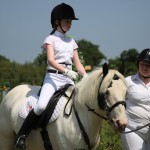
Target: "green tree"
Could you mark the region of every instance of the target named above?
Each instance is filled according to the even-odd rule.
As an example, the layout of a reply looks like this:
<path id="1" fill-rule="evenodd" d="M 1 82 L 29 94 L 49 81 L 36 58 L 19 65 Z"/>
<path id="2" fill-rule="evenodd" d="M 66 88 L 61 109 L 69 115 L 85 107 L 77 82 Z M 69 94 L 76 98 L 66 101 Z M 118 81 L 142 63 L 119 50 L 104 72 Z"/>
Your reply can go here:
<path id="1" fill-rule="evenodd" d="M 33 62 L 33 64 L 41 66 L 46 66 L 47 64 L 47 58 L 46 53 L 46 49 L 43 49 L 42 53 L 37 56 Z"/>
<path id="2" fill-rule="evenodd" d="M 117 57 L 114 59 L 110 59 L 108 60 L 110 65 L 110 68 L 113 68 L 118 69 L 118 66 L 121 66 L 122 61 L 125 65 L 125 76 L 128 76 L 136 73 L 137 69 L 137 60 L 139 53 L 136 49 L 128 49 L 130 50 L 126 50 L 122 51 L 122 52 L 119 57 Z"/>
<path id="3" fill-rule="evenodd" d="M 22 66 L 22 70 L 21 68 L 18 73 L 20 81 L 20 83 L 23 83 L 21 84 L 25 83 L 33 85 L 41 85 L 41 84 L 43 80 L 46 68 L 44 67 L 42 67 L 38 65 L 36 65 L 32 63 L 26 63 Z"/>
<path id="4" fill-rule="evenodd" d="M 0 59 L 0 82 L 8 82 L 10 83 L 12 87 L 22 84 L 40 85 L 42 85 L 41 84 L 43 80 L 46 69 L 46 65 L 37 63 L 31 63 L 19 64 L 15 62 L 12 62 L 7 59 Z M 1 56 L 0 58 L 5 58 Z"/>
<path id="5" fill-rule="evenodd" d="M 98 147 L 97 150 L 123 150 L 121 140 L 120 138 L 120 134 L 112 130 L 112 127 L 107 123 L 109 122 L 104 121 L 101 127 L 100 138 L 100 142 Z"/>
<path id="6" fill-rule="evenodd" d="M 7 82 L 11 83 L 12 86 L 15 86 L 17 82 L 18 83 L 19 82 L 18 73 L 21 66 L 22 65 L 16 64 L 18 63 L 2 60 L 0 62 L 0 67 L 1 65 L 0 70 L 0 82 Z"/>
<path id="7" fill-rule="evenodd" d="M 0 61 L 5 61 L 10 62 L 10 60 L 4 56 L 0 55 Z"/>
<path id="8" fill-rule="evenodd" d="M 83 60 L 84 58 L 85 65 L 91 65 L 92 68 L 98 66 L 99 66 L 99 65 L 103 59 L 106 59 L 106 57 L 101 51 L 100 53 L 99 46 L 91 43 L 91 42 L 85 40 L 81 40 L 77 42 L 79 47 L 79 52 L 81 51 L 83 55 Z"/>

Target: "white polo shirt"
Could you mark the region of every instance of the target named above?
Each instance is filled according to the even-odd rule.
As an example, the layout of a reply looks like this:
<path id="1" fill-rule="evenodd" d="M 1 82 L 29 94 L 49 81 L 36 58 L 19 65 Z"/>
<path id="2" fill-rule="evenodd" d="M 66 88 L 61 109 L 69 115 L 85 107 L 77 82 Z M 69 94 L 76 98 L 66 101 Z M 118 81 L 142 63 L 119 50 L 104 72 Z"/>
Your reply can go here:
<path id="1" fill-rule="evenodd" d="M 150 83 L 146 85 L 143 82 L 140 78 L 138 72 L 137 74 L 127 77 L 126 80 L 128 84 L 128 91 L 126 103 L 127 104 L 127 108 L 126 110 L 128 118 L 130 121 L 142 123 L 149 122 L 150 120 Z"/>
<path id="2" fill-rule="evenodd" d="M 54 56 L 55 60 L 59 63 L 63 63 L 65 62 L 67 64 L 71 64 L 71 65 L 67 66 L 68 69 L 71 69 L 72 67 L 72 64 L 73 51 L 78 48 L 78 46 L 74 40 L 74 39 L 71 38 L 60 32 L 56 31 L 55 32 L 55 33 L 51 35 L 48 36 L 45 40 L 43 46 L 46 44 L 49 44 L 53 46 L 54 52 Z M 53 69 L 55 68 L 51 67 L 48 63 L 48 69 Z"/>

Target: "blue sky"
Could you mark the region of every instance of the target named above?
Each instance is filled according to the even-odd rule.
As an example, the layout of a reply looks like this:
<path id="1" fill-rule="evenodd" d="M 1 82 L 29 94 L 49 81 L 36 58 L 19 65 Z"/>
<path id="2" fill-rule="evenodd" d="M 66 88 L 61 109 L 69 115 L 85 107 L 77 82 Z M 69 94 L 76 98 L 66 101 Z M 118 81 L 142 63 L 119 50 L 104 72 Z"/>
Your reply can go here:
<path id="1" fill-rule="evenodd" d="M 59 4 L 63 2 L 69 4 L 74 8 L 76 16 L 79 18 L 79 21 L 73 21 L 72 27 L 68 34 L 75 37 L 75 41 L 76 40 L 86 39 L 94 44 L 99 45 L 99 50 L 105 55 L 109 58 L 114 58 L 120 55 L 123 50 L 127 50 L 131 48 L 136 48 L 139 52 L 145 48 L 150 48 L 150 1 L 148 0 L 84 0 L 20 0 L 0 0 L 0 54 L 10 59 L 19 63 L 31 62 L 42 52 L 41 46 L 44 40 L 49 34 L 52 30 L 50 22 L 50 15 L 52 8 Z"/>

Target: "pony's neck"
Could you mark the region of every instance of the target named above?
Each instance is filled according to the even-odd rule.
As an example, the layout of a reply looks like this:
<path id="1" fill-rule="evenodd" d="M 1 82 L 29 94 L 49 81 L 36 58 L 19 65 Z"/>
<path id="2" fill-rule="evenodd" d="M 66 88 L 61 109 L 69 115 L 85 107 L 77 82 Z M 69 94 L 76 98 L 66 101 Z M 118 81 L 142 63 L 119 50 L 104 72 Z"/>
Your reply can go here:
<path id="1" fill-rule="evenodd" d="M 98 139 L 99 132 L 100 130 L 100 126 L 102 119 L 100 118 L 96 115 L 90 111 L 88 111 L 88 109 L 86 105 L 87 104 L 82 104 L 75 100 L 75 106 L 77 111 L 82 124 L 89 138 L 91 144 L 95 144 Z M 80 97 L 76 98 L 79 100 L 80 100 Z M 81 98 L 82 100 L 82 97 Z"/>

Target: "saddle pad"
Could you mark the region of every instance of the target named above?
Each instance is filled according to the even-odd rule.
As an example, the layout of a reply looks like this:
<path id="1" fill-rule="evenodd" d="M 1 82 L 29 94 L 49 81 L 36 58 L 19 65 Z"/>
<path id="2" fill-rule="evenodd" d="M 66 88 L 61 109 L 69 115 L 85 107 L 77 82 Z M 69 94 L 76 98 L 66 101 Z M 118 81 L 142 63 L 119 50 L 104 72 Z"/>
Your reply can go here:
<path id="1" fill-rule="evenodd" d="M 29 113 L 36 105 L 38 101 L 38 98 L 40 98 L 36 95 L 31 95 L 33 96 L 29 96 L 25 101 L 19 112 L 19 116 L 23 118 L 26 118 Z M 60 113 L 64 107 L 67 101 L 68 100 L 64 97 L 61 97 L 58 102 L 52 115 L 52 116 L 49 121 L 50 123 L 56 120 L 58 117 Z"/>

